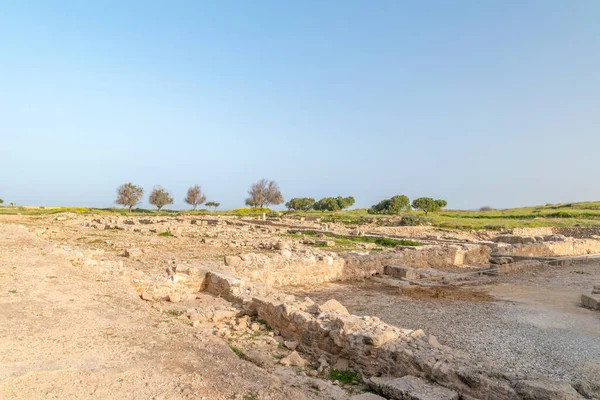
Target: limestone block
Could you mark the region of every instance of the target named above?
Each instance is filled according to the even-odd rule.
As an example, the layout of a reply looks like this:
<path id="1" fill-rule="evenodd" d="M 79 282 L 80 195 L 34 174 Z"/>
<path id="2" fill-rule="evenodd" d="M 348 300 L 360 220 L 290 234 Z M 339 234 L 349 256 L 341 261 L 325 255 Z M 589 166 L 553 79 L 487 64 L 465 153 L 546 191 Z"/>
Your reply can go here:
<path id="1" fill-rule="evenodd" d="M 459 400 L 459 394 L 452 390 L 433 384 L 427 382 L 419 378 L 412 376 L 406 376 L 386 382 L 381 385 L 382 394 L 391 400 Z"/>

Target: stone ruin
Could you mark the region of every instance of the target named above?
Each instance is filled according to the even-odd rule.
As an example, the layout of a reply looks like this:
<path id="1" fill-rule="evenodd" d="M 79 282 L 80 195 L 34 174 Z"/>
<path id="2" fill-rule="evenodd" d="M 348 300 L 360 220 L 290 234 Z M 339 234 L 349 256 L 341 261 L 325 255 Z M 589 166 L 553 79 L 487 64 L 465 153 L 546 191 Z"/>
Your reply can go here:
<path id="1" fill-rule="evenodd" d="M 224 270 L 210 270 L 199 264 L 176 264 L 168 266 L 167 273 L 152 277 L 145 272 L 135 271 L 131 278 L 136 291 L 144 300 L 180 302 L 194 299 L 200 291 L 226 299 L 232 306 L 227 309 L 206 310 L 189 315 L 191 324 L 245 316 L 262 320 L 300 351 L 333 364 L 346 359 L 350 368 L 361 373 L 382 397 L 370 394 L 355 399 L 563 399 L 600 398 L 600 388 L 557 381 L 538 376 L 526 376 L 499 370 L 489 361 L 480 362 L 439 343 L 435 336 L 386 324 L 375 317 L 361 317 L 349 314 L 343 305 L 333 300 L 319 305 L 308 298 L 300 299 L 277 290 L 289 286 L 321 284 L 327 282 L 385 277 L 407 284 L 451 284 L 469 283 L 465 276 L 472 273 L 476 276 L 502 274 L 534 266 L 583 262 L 575 257 L 600 253 L 600 241 L 590 232 L 573 237 L 545 228 L 538 231 L 521 231 L 497 235 L 486 240 L 446 240 L 429 235 L 418 238 L 426 245 L 417 247 L 401 246 L 389 250 L 373 252 L 368 246 L 343 253 L 329 251 L 327 242 L 321 249 L 279 238 L 273 241 L 273 236 L 288 232 L 288 228 L 265 221 L 248 222 L 231 218 L 203 219 L 170 219 L 153 217 L 139 220 L 121 218 L 86 222 L 89 229 L 120 229 L 149 234 L 166 231 L 178 235 L 189 235 L 216 246 L 240 248 L 241 254 L 224 256 Z M 123 270 L 123 263 L 111 261 L 100 251 L 88 252 L 74 251 L 71 257 L 80 264 Z M 595 287 L 591 294 L 582 295 L 582 306 L 600 311 L 600 288 Z M 134 247 L 123 250 L 122 256 L 143 261 L 143 252 Z M 444 271 L 445 268 L 463 269 L 465 273 Z M 351 228 L 343 227 L 340 234 L 346 235 Z M 37 234 L 52 234 L 47 229 Z M 310 221 L 311 227 L 320 222 Z"/>
<path id="2" fill-rule="evenodd" d="M 168 268 L 167 276 L 160 282 L 147 282 L 141 274 L 133 278 L 133 283 L 141 297 L 148 300 L 168 300 L 175 302 L 194 297 L 198 290 L 225 299 L 237 308 L 212 312 L 206 311 L 201 315 L 190 314 L 191 321 L 216 320 L 244 315 L 263 321 L 303 353 L 328 362 L 332 366 L 339 360 L 347 362 L 349 368 L 371 378 L 367 381 L 384 397 L 366 397 L 374 399 L 491 399 L 586 399 L 572 384 L 538 376 L 529 376 L 497 370 L 491 361 L 477 361 L 438 342 L 434 336 L 425 334 L 422 330 L 410 330 L 389 325 L 374 317 L 352 315 L 337 301 L 331 300 L 319 305 L 308 298 L 300 299 L 276 290 L 263 283 L 252 283 L 230 274 L 206 271 L 199 266 L 177 266 Z"/>

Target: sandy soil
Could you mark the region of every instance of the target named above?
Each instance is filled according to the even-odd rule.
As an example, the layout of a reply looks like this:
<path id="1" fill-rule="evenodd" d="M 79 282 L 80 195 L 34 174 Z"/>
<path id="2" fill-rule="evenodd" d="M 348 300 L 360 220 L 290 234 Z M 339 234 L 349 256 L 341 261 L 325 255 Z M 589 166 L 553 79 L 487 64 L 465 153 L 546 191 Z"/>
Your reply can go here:
<path id="1" fill-rule="evenodd" d="M 303 377 L 286 370 L 267 371 L 238 358 L 223 340 L 211 335 L 206 335 L 146 302 L 132 292 L 126 276 L 108 274 L 89 267 L 75 267 L 65 259 L 55 244 L 39 238 L 22 226 L 0 223 L 0 338 L 0 399 L 264 399 L 344 398 L 339 388 L 311 391 Z"/>

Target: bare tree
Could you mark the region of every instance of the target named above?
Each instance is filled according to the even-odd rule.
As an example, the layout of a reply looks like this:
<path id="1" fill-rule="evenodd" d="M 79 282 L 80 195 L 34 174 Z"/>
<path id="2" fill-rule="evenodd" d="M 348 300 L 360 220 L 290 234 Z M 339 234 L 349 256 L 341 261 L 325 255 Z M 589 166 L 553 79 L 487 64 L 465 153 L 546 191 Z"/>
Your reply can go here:
<path id="1" fill-rule="evenodd" d="M 159 186 L 155 186 L 152 191 L 149 197 L 149 204 L 156 206 L 159 211 L 160 211 L 162 207 L 169 204 L 173 204 L 173 199 L 168 191 Z"/>
<path id="2" fill-rule="evenodd" d="M 206 196 L 202 193 L 200 185 L 194 185 L 188 189 L 187 194 L 185 201 L 186 203 L 192 205 L 194 210 L 196 210 L 198 205 L 203 204 L 206 200 Z"/>
<path id="3" fill-rule="evenodd" d="M 249 196 L 245 201 L 246 205 L 253 207 L 258 207 L 262 208 L 271 204 L 277 205 L 283 203 L 284 200 L 278 185 L 275 181 L 270 181 L 267 179 L 262 179 L 254 184 L 253 183 L 248 192 Z"/>
<path id="4" fill-rule="evenodd" d="M 128 211 L 131 212 L 133 207 L 139 203 L 143 197 L 144 191 L 142 187 L 133 184 L 129 182 L 118 187 L 116 193 L 117 191 L 117 198 L 115 203 L 121 205 L 128 207 Z"/>

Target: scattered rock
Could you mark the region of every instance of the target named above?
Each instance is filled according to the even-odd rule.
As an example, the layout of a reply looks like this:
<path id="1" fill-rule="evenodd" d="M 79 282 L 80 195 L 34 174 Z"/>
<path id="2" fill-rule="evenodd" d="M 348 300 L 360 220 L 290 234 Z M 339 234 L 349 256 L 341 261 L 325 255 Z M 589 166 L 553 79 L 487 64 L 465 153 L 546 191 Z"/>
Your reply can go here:
<path id="1" fill-rule="evenodd" d="M 318 307 L 318 313 L 334 312 L 342 314 L 348 315 L 349 313 L 346 307 L 336 300 L 332 299 L 330 299 Z"/>
<path id="2" fill-rule="evenodd" d="M 235 267 L 233 268 L 241 266 L 243 262 L 242 258 L 238 256 L 226 256 L 225 255 L 224 260 L 226 266 Z"/>
<path id="3" fill-rule="evenodd" d="M 379 396 L 372 393 L 362 393 L 364 394 L 355 395 L 350 397 L 350 400 L 387 400 L 383 397 Z"/>
<path id="4" fill-rule="evenodd" d="M 428 382 L 413 376 L 403 376 L 405 377 L 395 379 L 385 382 L 381 386 L 381 391 L 384 396 L 391 400 L 402 400 L 406 399 L 423 400 L 459 400 L 459 394 L 452 390 Z"/>
<path id="5" fill-rule="evenodd" d="M 343 358 L 339 358 L 335 363 L 332 368 L 339 371 L 347 371 L 349 368 L 349 362 L 347 359 Z"/>
<path id="6" fill-rule="evenodd" d="M 510 257 L 491 257 L 489 260 L 491 264 L 499 265 L 503 265 L 513 263 L 514 261 L 514 259 Z"/>
<path id="7" fill-rule="evenodd" d="M 280 360 L 280 364 L 287 366 L 291 366 L 304 367 L 308 362 L 301 357 L 296 351 L 294 351 L 285 357 Z"/>
<path id="8" fill-rule="evenodd" d="M 526 399 L 536 399 L 559 400 L 570 400 L 581 399 L 581 397 L 577 391 L 569 384 L 565 382 L 555 381 L 548 379 L 538 379 L 534 380 L 523 380 L 516 383 L 515 389 L 519 395 Z"/>
<path id="9" fill-rule="evenodd" d="M 294 349 L 295 351 L 299 344 L 297 341 L 284 341 L 284 345 L 289 349 L 293 351 Z"/>

